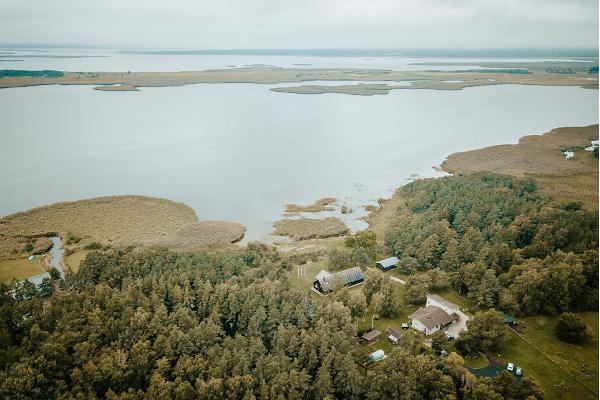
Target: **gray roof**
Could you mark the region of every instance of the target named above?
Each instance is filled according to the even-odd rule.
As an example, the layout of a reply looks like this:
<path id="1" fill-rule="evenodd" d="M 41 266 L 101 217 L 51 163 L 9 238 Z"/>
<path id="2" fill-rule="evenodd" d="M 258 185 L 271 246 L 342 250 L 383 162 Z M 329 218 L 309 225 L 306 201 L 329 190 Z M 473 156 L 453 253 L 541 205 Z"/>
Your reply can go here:
<path id="1" fill-rule="evenodd" d="M 367 332 L 362 335 L 362 338 L 367 341 L 372 340 L 378 337 L 381 333 L 381 332 L 377 330 L 374 330 Z"/>
<path id="2" fill-rule="evenodd" d="M 321 280 L 321 279 L 331 275 L 330 273 L 324 270 L 322 270 L 316 275 L 315 280 Z"/>
<path id="3" fill-rule="evenodd" d="M 396 337 L 396 338 L 400 338 L 402 335 L 402 333 L 398 330 L 392 327 L 388 327 L 390 328 L 387 328 L 386 332 L 388 336 L 390 335 Z"/>
<path id="4" fill-rule="evenodd" d="M 429 329 L 442 325 L 446 325 L 454 321 L 454 318 L 439 307 L 430 305 L 429 306 L 420 308 L 408 317 L 414 320 L 418 320 L 422 324 Z"/>
<path id="5" fill-rule="evenodd" d="M 321 283 L 321 288 L 326 292 L 330 291 L 337 281 L 341 280 L 344 285 L 353 283 L 364 279 L 364 275 L 362 271 L 359 267 L 354 267 L 349 269 L 338 272 L 322 278 L 317 280 Z"/>
<path id="6" fill-rule="evenodd" d="M 387 268 L 393 266 L 395 266 L 400 260 L 396 257 L 391 257 L 377 262 L 377 264 L 381 265 L 383 268 Z"/>

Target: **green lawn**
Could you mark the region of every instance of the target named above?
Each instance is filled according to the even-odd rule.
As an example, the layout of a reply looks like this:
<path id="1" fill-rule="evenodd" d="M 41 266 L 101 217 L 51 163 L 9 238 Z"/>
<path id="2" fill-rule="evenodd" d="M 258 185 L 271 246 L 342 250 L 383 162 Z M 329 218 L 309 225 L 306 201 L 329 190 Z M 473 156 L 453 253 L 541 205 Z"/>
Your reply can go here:
<path id="1" fill-rule="evenodd" d="M 77 272 L 79 268 L 80 264 L 85 258 L 90 251 L 91 250 L 79 250 L 69 255 L 64 257 L 64 261 L 66 268 L 71 270 L 73 272 Z"/>
<path id="2" fill-rule="evenodd" d="M 557 317 L 535 316 L 517 319 L 524 338 L 548 356 L 552 361 L 577 378 L 597 394 L 598 387 L 598 312 L 586 312 L 581 314 L 586 320 L 591 336 L 589 342 L 582 346 L 566 343 L 558 340 L 554 333 Z M 547 398 L 562 398 L 558 395 L 564 392 L 563 398 L 584 399 L 598 398 L 598 395 L 582 387 L 581 383 L 570 377 L 563 371 L 538 353 L 535 349 L 518 338 L 515 334 L 511 332 L 511 340 L 508 344 L 507 348 L 518 342 L 522 342 L 517 346 L 522 354 L 516 354 L 513 348 L 505 352 L 504 357 L 511 357 L 518 363 L 531 363 L 531 374 L 543 384 L 547 394 Z M 564 390 L 557 386 L 563 382 L 565 386 Z"/>
<path id="3" fill-rule="evenodd" d="M 45 272 L 42 266 L 44 256 L 35 256 L 34 260 L 30 261 L 26 258 L 20 258 L 12 260 L 0 261 L 0 283 L 8 282 L 13 279 L 22 280 L 41 273 Z"/>
<path id="4" fill-rule="evenodd" d="M 408 322 L 408 315 L 412 314 L 419 306 L 418 305 L 402 305 L 399 311 L 399 315 L 394 318 L 378 318 L 373 321 L 373 327 L 383 333 L 382 334 L 378 342 L 370 346 L 361 345 L 365 354 L 370 353 L 378 349 L 382 349 L 387 353 L 391 351 L 393 346 L 386 338 L 385 333 L 387 328 L 392 327 L 401 330 L 401 324 L 404 322 Z M 357 320 L 359 331 L 371 330 L 371 322 L 372 314 L 368 313 Z M 392 286 L 396 294 L 402 301 L 403 304 L 404 292 L 404 285 L 398 284 Z"/>
<path id="5" fill-rule="evenodd" d="M 459 306 L 462 311 L 469 315 L 474 313 L 475 311 L 471 306 L 469 300 L 465 297 L 458 295 L 454 290 L 445 289 L 447 290 L 438 290 L 434 291 L 434 293 L 455 304 Z"/>
<path id="6" fill-rule="evenodd" d="M 599 395 L 595 395 L 569 376 L 557 366 L 538 352 L 534 347 L 520 338 L 510 330 L 509 339 L 500 352 L 493 355 L 507 362 L 512 362 L 523 369 L 524 376 L 533 376 L 543 389 L 545 393 L 545 398 L 550 400 L 555 399 L 597 399 Z M 533 342 L 536 346 L 540 343 Z M 595 351 L 597 358 L 597 348 Z"/>
<path id="7" fill-rule="evenodd" d="M 472 356 L 468 356 L 464 357 L 465 365 L 466 365 L 472 368 L 483 368 L 487 366 L 488 364 L 487 360 L 480 354 L 479 353 L 477 354 Z"/>

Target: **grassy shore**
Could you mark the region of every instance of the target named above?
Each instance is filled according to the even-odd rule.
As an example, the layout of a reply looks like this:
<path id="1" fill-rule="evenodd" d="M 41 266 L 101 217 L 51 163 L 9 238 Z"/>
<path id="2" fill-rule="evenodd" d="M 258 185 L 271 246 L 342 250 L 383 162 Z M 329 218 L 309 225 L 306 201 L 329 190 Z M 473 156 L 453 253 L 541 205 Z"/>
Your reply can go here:
<path id="1" fill-rule="evenodd" d="M 18 258 L 24 254 L 23 244 L 38 237 L 58 235 L 65 240 L 66 248 L 74 250 L 83 248 L 87 244 L 95 242 L 105 245 L 125 245 L 134 244 L 146 246 L 161 245 L 177 248 L 194 248 L 211 245 L 228 244 L 242 240 L 245 229 L 241 224 L 221 221 L 198 221 L 195 211 L 186 205 L 165 199 L 137 196 L 111 196 L 49 205 L 10 215 L 0 219 L 1 230 L 0 235 L 0 259 Z"/>
<path id="2" fill-rule="evenodd" d="M 284 219 L 273 223 L 274 229 L 273 235 L 287 236 L 295 240 L 304 240 L 318 238 L 327 238 L 341 236 L 345 235 L 349 230 L 347 226 L 339 219 L 334 217 L 327 217 L 329 218 L 317 219 L 302 218 L 298 219 Z"/>
<path id="3" fill-rule="evenodd" d="M 8 76 L 0 77 L 0 88 L 7 88 L 53 84 L 70 85 L 97 85 L 97 90 L 128 91 L 143 87 L 179 86 L 200 83 L 254 83 L 263 84 L 286 83 L 299 83 L 313 81 L 346 81 L 350 82 L 390 81 L 390 85 L 376 84 L 365 85 L 361 88 L 355 87 L 342 88 L 334 86 L 320 87 L 317 91 L 368 95 L 386 93 L 391 89 L 441 89 L 459 90 L 467 87 L 504 84 L 567 86 L 577 86 L 598 89 L 598 82 L 586 78 L 597 78 L 598 74 L 577 71 L 573 74 L 550 73 L 544 70 L 537 70 L 525 75 L 508 73 L 500 70 L 492 72 L 470 71 L 454 71 L 450 72 L 432 71 L 397 71 L 378 69 L 342 69 L 338 68 L 324 69 L 285 68 L 265 66 L 246 67 L 215 70 L 176 72 L 70 72 L 55 71 L 61 76 L 49 76 L 34 74 L 27 76 Z M 314 88 L 287 88 L 279 91 L 316 92 Z M 409 86 L 392 85 L 396 81 L 412 81 Z"/>
<path id="4" fill-rule="evenodd" d="M 313 203 L 309 205 L 305 205 L 287 204 L 285 212 L 289 214 L 294 214 L 302 212 L 312 212 L 314 213 L 324 211 L 330 211 L 334 209 L 334 208 L 330 206 L 338 200 L 332 197 L 326 197 L 317 200 Z"/>
<path id="5" fill-rule="evenodd" d="M 485 171 L 521 177 L 528 176 L 535 177 L 538 182 L 541 193 L 562 201 L 580 201 L 589 208 L 593 209 L 598 207 L 598 160 L 593 156 L 592 152 L 584 150 L 592 140 L 598 140 L 598 124 L 585 127 L 558 128 L 541 135 L 533 135 L 522 137 L 517 145 L 499 145 L 476 150 L 452 154 L 441 164 L 444 170 L 451 173 L 469 173 L 481 171 Z M 567 150 L 575 151 L 575 157 L 567 160 L 563 153 Z"/>

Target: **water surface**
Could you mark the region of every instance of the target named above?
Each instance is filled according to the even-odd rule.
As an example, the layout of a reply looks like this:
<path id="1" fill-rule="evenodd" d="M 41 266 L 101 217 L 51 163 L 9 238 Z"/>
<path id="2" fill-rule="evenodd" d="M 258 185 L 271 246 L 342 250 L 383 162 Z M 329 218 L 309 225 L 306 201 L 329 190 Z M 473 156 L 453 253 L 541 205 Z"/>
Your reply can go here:
<path id="1" fill-rule="evenodd" d="M 300 95 L 268 91 L 273 85 L 237 84 L 199 84 L 180 87 L 146 88 L 139 92 L 99 92 L 88 86 L 46 86 L 0 90 L 2 132 L 0 136 L 0 216 L 54 202 L 117 194 L 139 194 L 163 197 L 186 203 L 195 209 L 200 219 L 219 219 L 240 222 L 248 228 L 247 238 L 262 239 L 271 231 L 271 222 L 280 218 L 286 203 L 308 204 L 323 196 L 337 197 L 355 209 L 355 213 L 344 216 L 354 229 L 362 228 L 360 206 L 388 196 L 411 176 L 431 176 L 436 174 L 432 167 L 440 164 L 448 154 L 501 143 L 515 143 L 522 135 L 542 133 L 556 127 L 586 125 L 598 122 L 598 91 L 572 87 L 544 87 L 509 85 L 469 88 L 461 91 L 399 90 L 384 96 L 352 96 L 340 94 Z"/>

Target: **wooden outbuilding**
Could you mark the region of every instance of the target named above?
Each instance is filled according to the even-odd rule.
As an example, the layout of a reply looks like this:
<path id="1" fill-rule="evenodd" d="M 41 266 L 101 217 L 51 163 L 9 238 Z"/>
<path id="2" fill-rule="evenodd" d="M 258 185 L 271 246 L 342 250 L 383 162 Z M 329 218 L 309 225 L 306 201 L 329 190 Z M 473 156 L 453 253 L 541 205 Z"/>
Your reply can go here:
<path id="1" fill-rule="evenodd" d="M 362 335 L 362 342 L 367 345 L 370 345 L 376 343 L 379 339 L 380 334 L 381 336 L 381 332 L 377 330 L 374 330 L 367 332 Z"/>
<path id="2" fill-rule="evenodd" d="M 386 331 L 386 335 L 388 340 L 393 344 L 397 344 L 402 336 L 402 332 L 392 327 L 388 327 Z"/>

